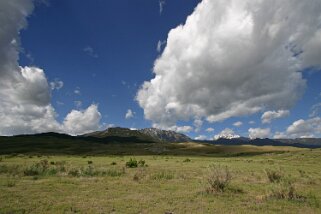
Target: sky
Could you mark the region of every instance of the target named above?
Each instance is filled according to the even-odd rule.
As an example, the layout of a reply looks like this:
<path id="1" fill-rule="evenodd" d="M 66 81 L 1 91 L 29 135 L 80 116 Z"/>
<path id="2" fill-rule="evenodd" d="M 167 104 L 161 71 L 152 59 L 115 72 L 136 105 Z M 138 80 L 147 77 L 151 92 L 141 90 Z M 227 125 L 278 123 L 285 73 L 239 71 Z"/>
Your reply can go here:
<path id="1" fill-rule="evenodd" d="M 317 0 L 268 0 L 121 0 L 0 0 L 0 135 L 32 134 L 52 131 L 76 135 L 115 126 L 137 129 L 151 127 L 177 131 L 199 140 L 228 136 L 232 137 L 243 136 L 253 138 L 282 138 L 321 137 L 321 1 Z"/>

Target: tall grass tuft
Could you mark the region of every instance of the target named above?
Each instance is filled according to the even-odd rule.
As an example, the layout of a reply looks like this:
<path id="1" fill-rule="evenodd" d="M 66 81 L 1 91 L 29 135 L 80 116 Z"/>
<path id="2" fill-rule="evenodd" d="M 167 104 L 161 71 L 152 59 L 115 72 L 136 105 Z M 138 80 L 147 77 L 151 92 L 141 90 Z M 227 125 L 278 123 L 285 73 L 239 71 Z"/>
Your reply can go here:
<path id="1" fill-rule="evenodd" d="M 267 169 L 265 170 L 268 180 L 270 181 L 268 182 L 274 183 L 278 183 L 282 180 L 284 176 L 282 172 L 280 171 L 282 170 L 277 170 Z"/>
<path id="2" fill-rule="evenodd" d="M 207 179 L 208 186 L 206 190 L 209 193 L 217 192 L 221 193 L 225 191 L 230 184 L 232 177 L 231 173 L 228 167 L 227 166 L 215 165 L 211 165 L 209 168 L 209 173 Z"/>

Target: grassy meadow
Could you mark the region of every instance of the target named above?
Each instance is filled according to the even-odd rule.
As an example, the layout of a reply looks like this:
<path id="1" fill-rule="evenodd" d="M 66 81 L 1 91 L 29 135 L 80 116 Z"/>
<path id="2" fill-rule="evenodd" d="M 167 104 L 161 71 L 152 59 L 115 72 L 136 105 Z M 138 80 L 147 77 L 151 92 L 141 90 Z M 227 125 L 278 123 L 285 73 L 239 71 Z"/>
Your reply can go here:
<path id="1" fill-rule="evenodd" d="M 321 213 L 321 150 L 300 149 L 288 147 L 220 146 L 202 145 L 191 143 L 176 144 L 183 152 L 178 154 L 140 155 L 44 155 L 20 154 L 0 155 L 0 213 L 259 213 Z M 196 155 L 204 146 L 220 152 L 216 153 Z"/>

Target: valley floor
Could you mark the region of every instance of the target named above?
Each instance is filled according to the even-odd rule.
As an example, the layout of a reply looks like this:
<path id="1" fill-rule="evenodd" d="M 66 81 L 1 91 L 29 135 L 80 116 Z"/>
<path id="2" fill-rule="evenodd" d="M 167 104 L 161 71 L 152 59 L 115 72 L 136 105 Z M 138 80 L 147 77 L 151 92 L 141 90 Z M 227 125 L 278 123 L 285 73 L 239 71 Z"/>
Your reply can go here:
<path id="1" fill-rule="evenodd" d="M 290 150 L 286 152 L 275 152 L 252 155 L 224 157 L 214 156 L 186 156 L 164 155 L 129 156 L 70 156 L 4 155 L 0 156 L 0 213 L 164 213 L 280 213 L 321 213 L 321 150 L 299 149 Z M 231 175 L 230 182 L 222 183 L 227 186 L 216 189 L 208 184 L 225 177 L 227 172 Z M 127 166 L 134 166 L 137 159 L 138 168 L 131 168 Z"/>

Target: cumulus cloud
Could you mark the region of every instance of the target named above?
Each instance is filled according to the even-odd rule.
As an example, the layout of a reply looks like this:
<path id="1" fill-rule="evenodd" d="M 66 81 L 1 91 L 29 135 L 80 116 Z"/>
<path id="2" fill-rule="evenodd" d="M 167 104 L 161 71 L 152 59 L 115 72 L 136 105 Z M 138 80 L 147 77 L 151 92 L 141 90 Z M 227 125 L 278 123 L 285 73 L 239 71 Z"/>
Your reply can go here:
<path id="1" fill-rule="evenodd" d="M 0 1 L 0 122 L 0 135 L 7 135 L 28 134 L 53 131 L 58 132 L 67 132 L 64 130 L 65 124 L 58 123 L 56 119 L 57 115 L 51 104 L 51 91 L 52 87 L 57 89 L 62 87 L 62 83 L 57 83 L 49 84 L 44 72 L 41 68 L 33 67 L 22 67 L 18 64 L 20 45 L 19 33 L 21 29 L 25 28 L 27 24 L 26 17 L 32 13 L 34 6 L 32 0 L 12 0 L 8 1 Z M 89 127 L 92 123 L 92 119 L 87 117 L 88 121 L 84 121 L 84 126 Z M 70 126 L 68 132 L 77 133 L 77 130 L 72 131 Z M 68 122 L 70 117 L 66 118 Z M 67 122 L 66 124 L 72 124 Z"/>
<path id="2" fill-rule="evenodd" d="M 263 124 L 271 123 L 272 121 L 273 120 L 286 117 L 289 116 L 290 112 L 287 110 L 280 110 L 276 111 L 268 111 L 263 114 L 261 118 Z"/>
<path id="3" fill-rule="evenodd" d="M 189 126 L 174 126 L 170 128 L 173 129 L 171 130 L 181 133 L 188 133 L 192 131 L 193 131 L 193 127 Z"/>
<path id="4" fill-rule="evenodd" d="M 206 132 L 214 132 L 216 130 L 214 128 L 210 127 L 206 129 Z"/>
<path id="5" fill-rule="evenodd" d="M 195 119 L 193 124 L 195 127 L 195 131 L 198 132 L 200 131 L 203 124 L 203 121 L 199 119 Z"/>
<path id="6" fill-rule="evenodd" d="M 204 135 L 200 135 L 196 137 L 195 136 L 195 140 L 207 140 L 207 136 Z"/>
<path id="7" fill-rule="evenodd" d="M 125 115 L 125 118 L 128 119 L 129 119 L 133 118 L 135 113 L 130 109 L 128 109 Z"/>
<path id="8" fill-rule="evenodd" d="M 169 32 L 166 46 L 161 56 L 155 61 L 153 70 L 155 77 L 151 80 L 143 84 L 137 95 L 137 101 L 144 110 L 145 118 L 156 123 L 170 126 L 181 120 L 185 121 L 196 118 L 205 118 L 210 122 L 220 121 L 232 117 L 252 114 L 267 109 L 289 109 L 301 96 L 304 91 L 306 83 L 302 76 L 301 71 L 308 67 L 320 67 L 321 49 L 320 29 L 321 15 L 321 1 L 313 0 L 302 1 L 298 0 L 269 1 L 253 0 L 232 0 L 228 1 L 212 0 L 203 0 L 187 19 L 185 24 L 177 27 Z"/>
<path id="9" fill-rule="evenodd" d="M 233 122 L 233 126 L 239 127 L 243 125 L 243 122 L 239 121 L 238 121 L 234 123 Z"/>
<path id="10" fill-rule="evenodd" d="M 193 131 L 194 130 L 193 127 L 189 126 L 178 126 L 176 125 L 168 127 L 170 126 L 161 126 L 157 124 L 153 124 L 153 128 L 161 129 L 165 130 L 169 130 L 181 133 L 188 133 Z"/>
<path id="11" fill-rule="evenodd" d="M 101 115 L 98 109 L 97 105 L 92 104 L 94 105 L 89 106 L 86 110 L 80 111 L 76 110 L 72 110 L 66 117 L 63 123 L 63 128 L 69 133 L 74 135 L 78 135 L 83 134 L 94 131 L 99 129 L 99 124 L 101 117 Z"/>
<path id="12" fill-rule="evenodd" d="M 321 133 L 321 119 L 320 117 L 317 117 L 306 120 L 301 119 L 294 122 L 289 126 L 285 132 L 277 132 L 274 137 L 275 138 L 297 138 L 312 137 L 316 137 L 320 135 Z"/>
<path id="13" fill-rule="evenodd" d="M 249 136 L 251 139 L 262 138 L 260 139 L 267 138 L 269 137 L 271 133 L 271 129 L 269 128 L 264 129 L 262 128 L 251 128 L 247 131 L 249 132 Z"/>
<path id="14" fill-rule="evenodd" d="M 227 128 L 221 131 L 221 132 L 214 136 L 214 140 L 219 140 L 217 139 L 223 138 L 228 139 L 239 138 L 240 136 L 235 133 L 232 129 Z"/>

